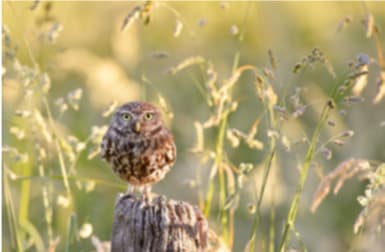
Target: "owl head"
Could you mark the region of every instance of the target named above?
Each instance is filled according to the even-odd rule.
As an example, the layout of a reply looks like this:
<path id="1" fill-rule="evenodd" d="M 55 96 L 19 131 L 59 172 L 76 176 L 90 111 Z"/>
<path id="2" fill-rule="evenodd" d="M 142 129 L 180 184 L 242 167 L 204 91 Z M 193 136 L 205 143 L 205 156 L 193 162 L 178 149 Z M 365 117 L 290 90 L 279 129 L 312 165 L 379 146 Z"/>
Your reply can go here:
<path id="1" fill-rule="evenodd" d="M 113 128 L 119 135 L 123 135 L 127 137 L 131 137 L 132 140 L 138 139 L 149 138 L 153 137 L 159 133 L 164 129 L 164 124 L 162 120 L 160 111 L 156 107 L 149 103 L 145 102 L 136 102 L 127 103 L 118 108 L 115 112 L 112 119 L 112 124 Z"/>

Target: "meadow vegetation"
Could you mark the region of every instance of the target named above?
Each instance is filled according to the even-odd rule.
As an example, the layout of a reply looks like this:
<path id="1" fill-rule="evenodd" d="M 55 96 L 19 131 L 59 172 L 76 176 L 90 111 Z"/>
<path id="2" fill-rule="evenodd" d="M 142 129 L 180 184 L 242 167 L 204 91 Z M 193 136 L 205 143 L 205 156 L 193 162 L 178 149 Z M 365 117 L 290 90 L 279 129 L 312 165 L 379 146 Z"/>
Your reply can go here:
<path id="1" fill-rule="evenodd" d="M 197 204 L 209 221 L 211 251 L 380 251 L 385 245 L 385 108 L 385 63 L 384 54 L 385 2 L 332 3 L 258 2 L 75 2 L 37 1 L 25 2 L 3 1 L 2 50 L 2 127 L 3 251 L 108 251 L 116 194 L 126 190 L 126 186 L 99 157 L 100 142 L 109 122 L 110 115 L 120 103 L 135 100 L 147 100 L 159 106 L 174 134 L 178 151 L 178 161 L 166 178 L 154 187 L 153 192 Z"/>

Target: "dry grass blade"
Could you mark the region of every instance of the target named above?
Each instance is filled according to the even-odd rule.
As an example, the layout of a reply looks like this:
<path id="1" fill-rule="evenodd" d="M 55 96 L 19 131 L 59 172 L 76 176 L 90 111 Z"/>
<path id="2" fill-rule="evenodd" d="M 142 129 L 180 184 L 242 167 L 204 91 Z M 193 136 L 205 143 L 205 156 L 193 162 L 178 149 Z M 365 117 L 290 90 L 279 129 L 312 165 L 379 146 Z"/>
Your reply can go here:
<path id="1" fill-rule="evenodd" d="M 268 50 L 269 61 L 272 68 L 275 69 L 277 68 L 277 63 L 276 58 L 275 58 L 271 49 Z"/>
<path id="2" fill-rule="evenodd" d="M 317 209 L 325 197 L 329 194 L 330 190 L 330 185 L 332 180 L 330 176 L 325 176 L 327 177 L 323 178 L 316 191 L 313 197 L 313 199 L 311 207 L 311 211 L 314 213 Z"/>
<path id="3" fill-rule="evenodd" d="M 219 104 L 216 108 L 216 109 L 215 113 L 208 118 L 203 124 L 203 128 L 210 128 L 216 126 L 218 126 L 220 122 L 224 115 L 223 110 L 224 112 L 225 100 L 223 99 L 221 99 Z"/>
<path id="4" fill-rule="evenodd" d="M 357 218 L 354 225 L 354 233 L 357 233 L 361 227 L 365 224 L 365 226 L 366 226 L 373 231 L 383 231 L 381 230 L 385 225 L 385 194 L 383 191 L 382 193 L 378 195 L 372 200 L 368 203 L 367 208 L 362 211 Z"/>
<path id="5" fill-rule="evenodd" d="M 369 12 L 363 20 L 363 23 L 365 27 L 366 37 L 369 38 L 373 35 L 373 32 L 375 28 L 375 24 L 373 15 L 370 13 Z"/>
<path id="6" fill-rule="evenodd" d="M 98 155 L 99 155 L 100 151 L 100 146 L 103 136 L 107 130 L 108 127 L 105 125 L 101 126 L 92 126 L 91 131 L 90 138 L 89 136 L 91 144 L 93 145 L 87 156 L 88 160 L 92 159 Z"/>
<path id="7" fill-rule="evenodd" d="M 224 85 L 220 88 L 219 92 L 222 93 L 228 92 L 226 91 L 230 89 L 234 86 L 234 85 L 239 79 L 242 73 L 247 70 L 251 70 L 255 71 L 257 69 L 253 66 L 249 65 L 244 65 L 235 70 L 231 77 L 226 80 L 225 79 Z"/>
<path id="8" fill-rule="evenodd" d="M 258 127 L 260 123 L 260 120 L 258 119 L 256 119 L 249 131 L 247 138 L 248 139 L 253 139 L 257 133 L 258 131 Z"/>
<path id="9" fill-rule="evenodd" d="M 170 107 L 170 106 L 167 102 L 164 96 L 162 96 L 159 92 L 157 96 L 159 105 L 160 109 L 161 107 L 162 112 L 164 112 L 169 119 L 173 119 L 174 117 L 174 115 Z"/>
<path id="10" fill-rule="evenodd" d="M 189 57 L 184 60 L 180 63 L 174 67 L 171 67 L 167 72 L 172 75 L 174 75 L 178 72 L 184 69 L 193 65 L 197 65 L 205 63 L 205 61 L 204 57 L 198 56 L 192 56 L 194 57 Z"/>
<path id="11" fill-rule="evenodd" d="M 127 15 L 124 19 L 121 27 L 121 31 L 123 31 L 135 20 L 140 16 L 140 12 L 142 11 L 142 6 L 135 6 Z"/>
<path id="12" fill-rule="evenodd" d="M 257 132 L 257 128 L 259 124 L 259 120 L 256 120 L 247 134 L 237 129 L 228 129 L 226 135 L 226 136 L 230 143 L 233 148 L 235 148 L 239 146 L 240 142 L 240 140 L 242 140 L 246 143 L 249 148 L 261 150 L 264 146 L 263 142 L 260 141 L 254 138 Z"/>
<path id="13" fill-rule="evenodd" d="M 365 160 L 357 160 L 352 167 L 347 167 L 349 168 L 345 170 L 341 170 L 339 173 L 339 178 L 334 188 L 333 192 L 335 195 L 339 192 L 343 185 L 345 181 L 351 178 L 359 173 L 363 173 L 367 172 L 370 167 L 370 164 Z"/>
<path id="14" fill-rule="evenodd" d="M 353 93 L 355 96 L 359 96 L 362 92 L 366 86 L 368 81 L 368 65 L 364 65 L 359 69 L 359 73 L 355 74 L 355 76 L 351 78 L 355 79 L 354 80 L 353 89 L 352 88 Z"/>
<path id="15" fill-rule="evenodd" d="M 139 18 L 142 18 L 144 24 L 147 25 L 150 21 L 150 14 L 153 6 L 153 2 L 151 1 L 146 1 L 144 4 L 135 6 L 125 17 L 122 24 L 121 29 L 121 31 L 123 31 L 134 21 Z"/>
<path id="16" fill-rule="evenodd" d="M 230 143 L 233 148 L 234 148 L 238 147 L 240 143 L 240 139 L 239 134 L 236 133 L 235 129 L 228 129 L 226 133 L 226 136 Z"/>
<path id="17" fill-rule="evenodd" d="M 206 82 L 206 86 L 209 94 L 211 98 L 210 105 L 209 103 L 210 106 L 214 105 L 218 105 L 218 104 L 220 100 L 220 95 L 217 88 L 216 83 L 217 83 L 218 75 L 211 63 L 210 62 L 207 71 L 207 76 L 208 78 Z"/>
<path id="18" fill-rule="evenodd" d="M 358 233 L 361 229 L 364 234 L 370 234 L 374 238 L 379 238 L 383 241 L 383 234 L 385 230 L 385 167 L 385 163 L 380 163 L 373 171 L 369 171 L 364 177 L 369 180 L 369 182 L 366 187 L 364 195 L 357 198 L 359 202 L 363 207 L 362 211 L 358 216 L 355 222 L 353 227 L 354 233 Z"/>
<path id="19" fill-rule="evenodd" d="M 175 29 L 173 35 L 175 37 L 179 37 L 180 33 L 181 34 L 183 27 L 183 23 L 179 20 L 176 21 Z"/>
<path id="20" fill-rule="evenodd" d="M 267 99 L 268 99 L 268 103 L 270 107 L 272 107 L 277 104 L 278 101 L 278 97 L 272 86 L 273 85 L 268 85 L 266 89 L 266 90 L 265 94 Z"/>
<path id="21" fill-rule="evenodd" d="M 107 117 L 111 115 L 114 112 L 118 105 L 118 102 L 117 101 L 113 101 L 103 112 L 102 115 L 103 117 Z"/>
<path id="22" fill-rule="evenodd" d="M 377 91 L 374 99 L 373 100 L 373 104 L 378 104 L 385 96 L 385 71 L 381 71 L 380 74 L 378 78 L 377 85 Z"/>
<path id="23" fill-rule="evenodd" d="M 315 212 L 325 197 L 329 194 L 332 181 L 338 178 L 338 180 L 334 188 L 333 194 L 337 194 L 343 185 L 346 180 L 358 174 L 366 173 L 370 167 L 370 163 L 366 160 L 358 159 L 350 159 L 343 162 L 339 165 L 331 172 L 322 179 L 314 195 L 311 207 L 311 212 Z"/>
<path id="24" fill-rule="evenodd" d="M 193 147 L 191 151 L 195 153 L 200 152 L 202 152 L 204 147 L 204 134 L 203 127 L 201 123 L 197 121 L 195 121 L 194 124 L 196 131 L 196 143 L 195 147 Z"/>
<path id="25" fill-rule="evenodd" d="M 353 85 L 352 91 L 355 96 L 359 96 L 367 85 L 368 81 L 369 65 L 371 64 L 371 60 L 369 56 L 368 55 L 363 53 L 359 53 L 356 57 L 356 60 L 351 62 L 349 66 L 353 68 L 353 72 L 348 76 L 347 85 L 340 87 L 346 89 L 348 86 Z M 339 90 L 342 91 L 346 91 L 344 90 Z"/>
<path id="26" fill-rule="evenodd" d="M 48 126 L 46 121 L 43 117 L 39 110 L 34 110 L 34 117 L 35 121 L 40 129 L 42 131 L 40 131 L 45 139 L 47 143 L 51 143 L 52 141 L 52 136 L 49 130 L 48 131 Z"/>

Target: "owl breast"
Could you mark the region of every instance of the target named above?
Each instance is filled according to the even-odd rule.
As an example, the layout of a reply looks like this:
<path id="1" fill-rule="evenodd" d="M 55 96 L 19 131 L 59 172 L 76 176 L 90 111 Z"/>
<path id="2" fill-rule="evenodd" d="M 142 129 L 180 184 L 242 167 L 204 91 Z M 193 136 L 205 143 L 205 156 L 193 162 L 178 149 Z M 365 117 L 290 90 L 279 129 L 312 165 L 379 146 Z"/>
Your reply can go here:
<path id="1" fill-rule="evenodd" d="M 176 149 L 172 135 L 168 132 L 167 134 L 161 134 L 148 139 L 142 139 L 139 141 L 131 141 L 126 138 L 117 138 L 105 137 L 103 140 L 101 154 L 103 159 L 110 163 L 115 174 L 119 176 L 122 179 L 134 185 L 139 185 L 155 183 L 164 178 L 165 175 L 169 172 L 170 168 L 174 163 L 176 158 Z M 111 139 L 119 139 L 117 142 L 111 141 Z"/>

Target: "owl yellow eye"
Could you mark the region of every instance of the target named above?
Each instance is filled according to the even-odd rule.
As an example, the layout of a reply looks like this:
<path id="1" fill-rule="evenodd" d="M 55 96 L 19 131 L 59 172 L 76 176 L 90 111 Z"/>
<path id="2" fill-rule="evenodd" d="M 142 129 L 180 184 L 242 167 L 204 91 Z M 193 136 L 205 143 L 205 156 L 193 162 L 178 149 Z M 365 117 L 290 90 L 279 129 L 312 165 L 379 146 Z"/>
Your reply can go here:
<path id="1" fill-rule="evenodd" d="M 151 120 L 153 118 L 153 114 L 151 113 L 146 113 L 144 116 L 145 120 Z"/>
<path id="2" fill-rule="evenodd" d="M 131 115 L 128 113 L 124 113 L 121 115 L 122 119 L 127 121 L 131 119 Z"/>

